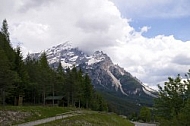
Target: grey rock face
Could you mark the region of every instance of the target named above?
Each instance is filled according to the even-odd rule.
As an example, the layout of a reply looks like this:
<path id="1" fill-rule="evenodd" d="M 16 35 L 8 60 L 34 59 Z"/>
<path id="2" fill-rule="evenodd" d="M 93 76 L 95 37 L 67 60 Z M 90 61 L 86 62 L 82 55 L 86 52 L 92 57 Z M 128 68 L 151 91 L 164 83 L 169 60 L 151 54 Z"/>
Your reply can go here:
<path id="1" fill-rule="evenodd" d="M 92 83 L 96 89 L 111 91 L 127 96 L 133 95 L 138 96 L 144 95 L 155 96 L 155 91 L 142 84 L 137 78 L 133 77 L 130 73 L 126 71 L 118 65 L 114 65 L 109 56 L 101 51 L 97 51 L 93 53 L 95 54 L 90 55 L 90 56 L 77 48 L 73 48 L 68 42 L 65 43 L 48 49 L 45 51 L 47 56 L 48 61 L 50 65 L 51 66 L 55 68 L 57 67 L 60 61 L 63 67 L 63 68 L 72 67 L 74 66 L 79 67 L 86 73 L 91 77 Z M 42 52 L 40 53 L 31 54 L 32 57 L 37 58 L 41 55 Z"/>

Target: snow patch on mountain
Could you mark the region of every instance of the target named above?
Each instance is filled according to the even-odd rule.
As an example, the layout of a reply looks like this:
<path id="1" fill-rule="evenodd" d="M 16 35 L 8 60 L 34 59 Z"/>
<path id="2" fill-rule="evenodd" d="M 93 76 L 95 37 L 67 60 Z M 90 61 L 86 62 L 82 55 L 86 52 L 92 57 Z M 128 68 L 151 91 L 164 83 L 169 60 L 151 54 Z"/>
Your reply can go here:
<path id="1" fill-rule="evenodd" d="M 152 92 L 157 92 L 157 91 L 149 87 L 147 84 L 141 83 L 141 84 L 147 91 Z"/>
<path id="2" fill-rule="evenodd" d="M 74 56 L 70 58 L 70 61 L 75 62 L 77 60 L 78 56 Z"/>
<path id="3" fill-rule="evenodd" d="M 114 87 L 116 91 L 128 96 L 131 94 L 135 95 L 139 95 L 137 94 L 142 91 L 151 96 L 155 96 L 154 94 L 154 90 L 145 85 L 136 78 L 132 76 L 129 72 L 126 72 L 123 67 L 122 69 L 119 65 L 114 65 L 111 60 L 110 57 L 101 51 L 97 51 L 92 55 L 85 54 L 84 52 L 75 47 L 75 48 L 72 47 L 70 42 L 66 42 L 57 46 L 55 46 L 46 50 L 45 52 L 47 56 L 47 59 L 50 65 L 55 68 L 57 67 L 59 62 L 60 62 L 63 68 L 72 68 L 73 66 L 77 66 L 82 67 L 85 72 L 89 74 L 90 74 L 93 79 L 91 80 L 96 84 L 98 84 L 105 88 L 112 90 L 113 88 L 111 87 Z M 139 82 L 142 86 L 142 87 L 135 90 L 136 89 L 128 89 L 126 85 L 129 82 L 124 82 L 120 79 L 123 77 L 124 78 L 132 78 Z M 40 53 L 31 54 L 32 57 L 38 59 L 44 51 Z"/>
<path id="4" fill-rule="evenodd" d="M 64 68 L 68 68 L 68 67 L 70 68 L 74 65 L 70 63 L 66 63 L 63 59 L 61 62 L 62 67 Z"/>
<path id="5" fill-rule="evenodd" d="M 157 98 L 157 96 L 153 94 L 144 87 L 143 86 L 143 90 L 146 94 L 155 98 Z"/>
<path id="6" fill-rule="evenodd" d="M 122 86 L 119 80 L 115 78 L 115 77 L 108 69 L 107 72 L 111 77 L 112 78 L 115 85 L 111 85 L 114 86 L 115 86 L 116 92 L 118 89 L 119 88 L 124 95 L 127 95 L 123 90 Z"/>
<path id="7" fill-rule="evenodd" d="M 104 57 L 105 53 L 104 55 L 102 51 L 96 51 L 93 55 L 88 57 L 88 59 L 89 59 L 87 63 L 88 65 L 92 65 L 99 62 L 103 61 L 105 59 L 105 55 Z"/>
<path id="8" fill-rule="evenodd" d="M 101 61 L 101 60 L 96 59 L 92 57 L 87 58 L 90 60 L 87 62 L 88 65 L 92 65 Z"/>
<path id="9" fill-rule="evenodd" d="M 141 84 L 143 87 L 143 91 L 147 94 L 151 96 L 156 98 L 157 96 L 152 93 L 156 93 L 157 91 L 151 88 L 145 84 L 141 83 Z"/>

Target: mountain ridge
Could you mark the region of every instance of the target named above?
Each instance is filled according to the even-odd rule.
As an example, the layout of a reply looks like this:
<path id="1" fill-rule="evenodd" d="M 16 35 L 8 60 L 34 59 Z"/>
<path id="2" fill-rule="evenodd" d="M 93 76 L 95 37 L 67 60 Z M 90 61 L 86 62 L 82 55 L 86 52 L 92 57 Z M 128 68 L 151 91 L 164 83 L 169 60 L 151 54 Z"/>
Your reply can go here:
<path id="1" fill-rule="evenodd" d="M 135 77 L 134 77 L 128 72 L 123 68 L 122 68 L 118 65 L 113 64 L 113 63 L 110 57 L 102 51 L 96 51 L 91 55 L 89 55 L 80 50 L 76 47 L 72 47 L 71 43 L 67 41 L 67 42 L 58 45 L 48 49 L 39 53 L 35 53 L 30 55 L 34 58 L 40 58 L 38 57 L 42 54 L 41 53 L 45 52 L 47 56 L 47 59 L 51 67 L 57 67 L 59 62 L 61 62 L 63 68 L 71 67 L 76 66 L 76 67 L 80 67 L 86 72 L 89 74 L 90 73 L 92 69 L 96 69 L 97 66 L 101 66 L 102 68 L 100 69 L 106 71 L 109 76 L 111 77 L 112 81 L 112 87 L 115 87 L 115 90 L 118 91 L 118 88 L 121 92 L 121 93 L 127 96 L 130 94 L 134 94 L 138 92 L 139 89 L 136 89 L 133 93 L 128 91 L 125 89 L 126 91 L 122 88 L 122 84 L 120 83 L 120 79 L 116 77 L 119 73 L 120 76 L 128 75 L 127 76 L 135 79 L 138 83 L 142 85 L 143 89 L 143 91 L 147 94 L 151 96 L 156 97 L 152 92 L 156 92 L 156 91 L 145 85 Z M 94 79 L 96 78 L 91 74 L 89 75 Z M 99 83 L 100 85 L 105 86 L 106 84 Z"/>
<path id="2" fill-rule="evenodd" d="M 113 63 L 110 57 L 102 51 L 96 51 L 91 55 L 89 55 L 83 52 L 83 51 L 76 47 L 72 47 L 70 43 L 66 41 L 66 43 L 61 44 L 48 49 L 39 53 L 35 53 L 30 55 L 34 58 L 39 58 L 42 53 L 45 52 L 50 66 L 54 68 L 57 68 L 58 64 L 61 63 L 62 67 L 65 68 L 76 66 L 76 67 L 81 68 L 83 72 L 88 74 L 90 77 L 93 85 L 95 89 L 103 94 L 107 97 L 108 95 L 108 99 L 113 96 L 115 100 L 116 99 L 119 98 L 119 99 L 123 99 L 125 102 L 129 102 L 136 105 L 137 107 L 143 105 L 147 105 L 151 106 L 153 103 L 153 99 L 157 96 L 157 92 L 144 84 L 139 80 L 135 77 L 134 77 L 128 72 L 123 68 L 118 65 L 113 64 Z M 112 102 L 114 101 L 109 101 Z"/>

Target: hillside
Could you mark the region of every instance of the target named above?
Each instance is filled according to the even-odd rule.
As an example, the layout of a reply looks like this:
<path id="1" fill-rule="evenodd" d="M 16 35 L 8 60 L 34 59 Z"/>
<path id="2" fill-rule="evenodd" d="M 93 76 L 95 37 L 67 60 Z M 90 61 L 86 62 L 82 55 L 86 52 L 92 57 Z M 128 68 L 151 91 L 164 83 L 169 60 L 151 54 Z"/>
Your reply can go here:
<path id="1" fill-rule="evenodd" d="M 0 124 L 4 126 L 13 125 L 13 124 L 24 125 L 31 125 L 28 123 L 35 124 L 35 121 L 44 126 L 53 125 L 70 125 L 68 126 L 77 125 L 111 125 L 115 126 L 119 125 L 132 126 L 134 125 L 127 120 L 113 113 L 99 112 L 87 110 L 73 108 L 61 107 L 55 107 L 29 106 L 25 106 L 21 107 L 15 106 L 7 106 L 5 107 L 0 107 Z M 44 124 L 44 123 L 46 119 L 48 123 Z M 61 116 L 61 118 L 60 119 L 57 117 Z"/>
<path id="2" fill-rule="evenodd" d="M 64 126 L 134 126 L 134 124 L 133 124 L 126 119 L 117 115 L 113 113 L 101 113 L 88 111 L 88 112 L 84 113 L 86 114 L 78 115 L 74 116 L 58 120 L 52 122 L 39 125 L 40 126 L 51 126 L 55 125 Z"/>

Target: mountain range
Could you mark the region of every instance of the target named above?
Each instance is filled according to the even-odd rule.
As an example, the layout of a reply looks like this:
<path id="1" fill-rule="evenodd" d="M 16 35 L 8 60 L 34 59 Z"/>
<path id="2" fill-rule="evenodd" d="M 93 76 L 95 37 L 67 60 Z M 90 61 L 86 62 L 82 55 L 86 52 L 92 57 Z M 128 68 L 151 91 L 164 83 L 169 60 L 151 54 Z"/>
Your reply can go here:
<path id="1" fill-rule="evenodd" d="M 95 52 L 91 55 L 89 55 L 83 51 L 76 47 L 72 47 L 72 46 L 69 41 L 64 43 L 56 46 L 55 46 L 46 50 L 45 51 L 50 66 L 54 68 L 57 68 L 58 64 L 61 62 L 63 68 L 74 67 L 72 66 L 80 67 L 84 73 L 87 73 L 90 77 L 93 85 L 96 91 L 100 92 L 110 104 L 114 110 L 121 114 L 127 114 L 131 112 L 138 112 L 138 111 L 142 105 L 150 106 L 153 104 L 153 100 L 157 95 L 157 91 L 154 90 L 148 87 L 135 77 L 133 76 L 123 68 L 118 65 L 113 64 L 112 60 L 111 59 L 108 55 L 101 51 L 97 51 Z M 43 52 L 35 53 L 31 54 L 32 57 L 38 59 Z"/>

